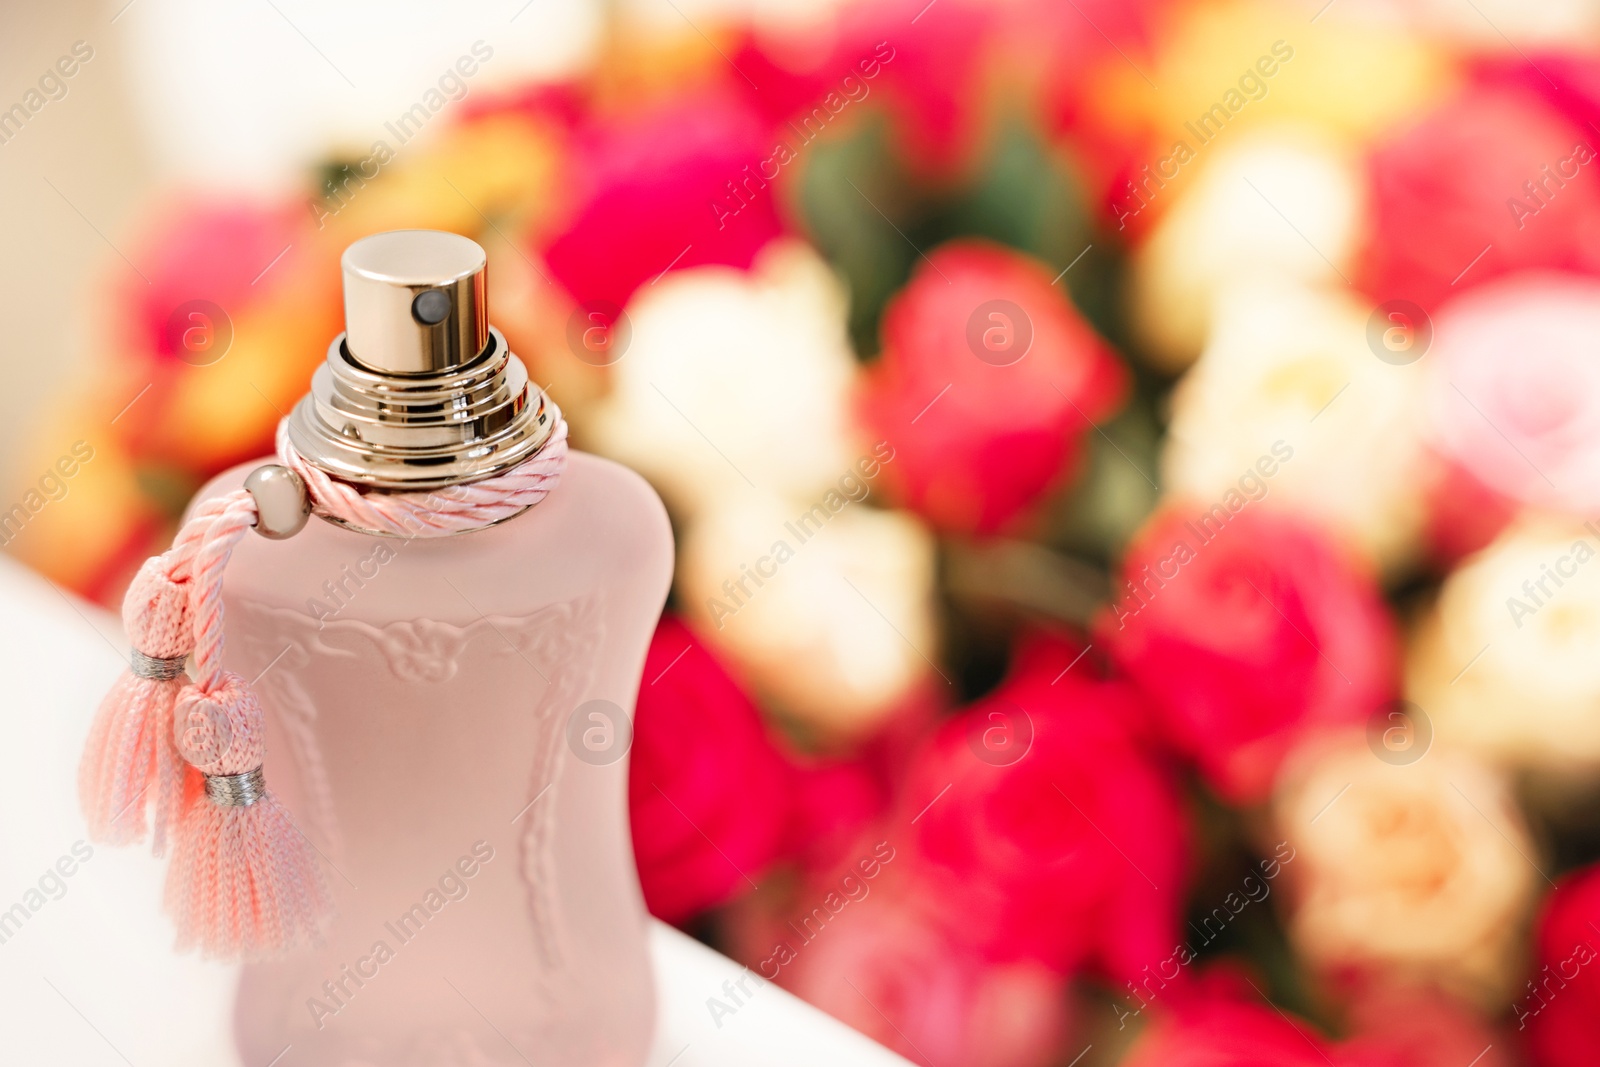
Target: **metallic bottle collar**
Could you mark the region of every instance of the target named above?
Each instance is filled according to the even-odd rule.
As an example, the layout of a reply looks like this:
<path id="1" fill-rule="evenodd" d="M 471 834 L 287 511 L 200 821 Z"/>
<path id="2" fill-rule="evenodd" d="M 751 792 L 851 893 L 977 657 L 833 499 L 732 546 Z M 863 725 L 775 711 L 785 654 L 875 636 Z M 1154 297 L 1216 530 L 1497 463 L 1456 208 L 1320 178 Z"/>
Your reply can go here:
<path id="1" fill-rule="evenodd" d="M 424 491 L 502 474 L 537 452 L 552 434 L 560 413 L 543 392 L 531 388 L 524 365 L 509 350 L 502 334 L 488 325 L 484 295 L 485 256 L 478 244 L 458 235 L 424 231 L 400 231 L 368 237 L 351 245 L 342 258 L 347 331 L 332 341 L 324 364 L 314 373 L 310 390 L 289 416 L 289 441 L 304 459 L 341 480 L 383 489 Z"/>

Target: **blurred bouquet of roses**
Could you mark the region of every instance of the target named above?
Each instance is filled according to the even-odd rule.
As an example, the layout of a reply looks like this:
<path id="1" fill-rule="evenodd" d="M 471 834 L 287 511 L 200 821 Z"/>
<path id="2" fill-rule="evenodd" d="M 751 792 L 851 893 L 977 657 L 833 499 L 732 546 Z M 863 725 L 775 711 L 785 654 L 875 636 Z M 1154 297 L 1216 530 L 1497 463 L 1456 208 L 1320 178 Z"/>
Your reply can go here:
<path id="1" fill-rule="evenodd" d="M 1347 0 L 1326 6 L 1172 0 L 872 0 L 661 37 L 617 25 L 588 76 L 447 100 L 424 138 L 351 147 L 281 203 L 172 199 L 143 235 L 144 278 L 108 285 L 88 326 L 104 356 L 70 423 L 22 464 L 31 488 L 5 529 L 11 550 L 74 590 L 110 600 L 207 475 L 264 451 L 339 327 L 337 255 L 356 236 L 402 226 L 455 229 L 489 248 L 493 318 L 569 414 L 575 441 L 644 472 L 668 503 L 680 545 L 676 589 L 645 666 L 629 783 L 636 850 L 649 906 L 748 964 L 753 984 L 780 983 L 922 1064 L 1580 1066 L 1600 1058 L 1600 562 L 1600 98 L 1600 8 L 1579 0 L 1534 11 L 1485 1 L 1471 18 L 1432 0 Z M 706 991 L 717 1027 L 738 1025 L 742 996 Z"/>

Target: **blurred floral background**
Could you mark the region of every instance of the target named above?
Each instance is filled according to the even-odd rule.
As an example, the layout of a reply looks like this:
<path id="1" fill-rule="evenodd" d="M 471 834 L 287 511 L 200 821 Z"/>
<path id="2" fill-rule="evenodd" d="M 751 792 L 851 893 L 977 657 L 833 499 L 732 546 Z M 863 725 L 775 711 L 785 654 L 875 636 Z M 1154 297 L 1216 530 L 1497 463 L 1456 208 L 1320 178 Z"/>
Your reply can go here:
<path id="1" fill-rule="evenodd" d="M 293 190 L 168 183 L 107 252 L 79 314 L 93 356 L 8 461 L 5 549 L 67 588 L 110 605 L 210 474 L 262 453 L 341 326 L 337 256 L 355 237 L 395 227 L 453 229 L 489 249 L 492 319 L 567 412 L 577 444 L 640 469 L 668 502 L 678 541 L 677 582 L 645 667 L 631 773 L 634 841 L 651 910 L 915 1061 L 940 1067 L 1261 1065 L 1579 1067 L 1600 1053 L 1600 564 L 1600 286 L 1600 6 L 1587 0 L 1339 0 L 1273 3 L 1142 0 L 867 0 L 685 18 L 668 31 L 612 9 L 593 58 L 574 74 L 484 78 L 496 45 L 472 41 L 367 141 L 332 138 Z"/>

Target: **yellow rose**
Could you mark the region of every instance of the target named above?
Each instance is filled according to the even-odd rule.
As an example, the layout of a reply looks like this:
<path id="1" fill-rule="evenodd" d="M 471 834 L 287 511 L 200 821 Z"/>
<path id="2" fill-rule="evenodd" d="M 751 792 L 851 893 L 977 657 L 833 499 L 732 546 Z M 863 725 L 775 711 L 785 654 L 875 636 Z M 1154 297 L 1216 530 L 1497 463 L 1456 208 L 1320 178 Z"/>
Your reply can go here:
<path id="1" fill-rule="evenodd" d="M 1100 89 L 1089 96 L 1105 121 L 1120 129 L 1147 128 L 1164 138 L 1186 135 L 1185 123 L 1196 123 L 1215 106 L 1223 106 L 1218 137 L 1231 137 L 1236 127 L 1281 120 L 1304 120 L 1359 138 L 1370 136 L 1424 106 L 1447 89 L 1451 71 L 1444 54 L 1401 26 L 1377 29 L 1365 20 L 1340 18 L 1337 4 L 1313 25 L 1302 6 L 1238 0 L 1231 2 L 1183 5 L 1156 41 L 1153 56 L 1138 56 L 1139 70 L 1117 55 L 1106 60 Z M 1200 152 L 1210 149 L 1191 133 L 1190 144 Z"/>
<path id="2" fill-rule="evenodd" d="M 165 548 L 169 542 L 167 521 L 141 489 L 134 462 L 100 423 L 64 413 L 51 424 L 61 430 L 29 446 L 8 478 L 5 497 L 0 499 L 0 547 L 52 580 L 86 597 L 108 602 L 119 594 L 144 556 Z"/>
<path id="3" fill-rule="evenodd" d="M 447 127 L 414 144 L 397 145 L 387 153 L 354 153 L 353 169 L 313 201 L 308 212 L 334 260 L 346 245 L 367 234 L 401 228 L 439 229 L 468 234 L 508 259 L 517 254 L 503 245 L 506 238 L 518 242 L 548 223 L 560 201 L 564 144 L 551 124 L 507 113 Z"/>

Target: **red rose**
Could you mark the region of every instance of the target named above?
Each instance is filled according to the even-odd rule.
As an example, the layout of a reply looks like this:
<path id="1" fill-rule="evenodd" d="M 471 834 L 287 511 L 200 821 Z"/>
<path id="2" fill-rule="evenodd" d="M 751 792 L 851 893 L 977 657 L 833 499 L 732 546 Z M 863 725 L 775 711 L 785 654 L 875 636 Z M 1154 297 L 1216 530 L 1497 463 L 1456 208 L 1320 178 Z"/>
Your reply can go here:
<path id="1" fill-rule="evenodd" d="M 1476 83 L 1502 89 L 1517 89 L 1531 94 L 1581 128 L 1588 129 L 1589 124 L 1600 120 L 1600 60 L 1581 51 L 1556 51 L 1534 52 L 1531 56 L 1489 53 L 1478 58 L 1473 65 L 1472 78 Z"/>
<path id="2" fill-rule="evenodd" d="M 1538 1067 L 1590 1067 L 1600 1060 L 1600 931 L 1600 865 L 1592 865 L 1564 878 L 1543 907 L 1535 935 L 1536 969 L 1512 1008 L 1520 1030 L 1525 1030 L 1530 1061 Z"/>
<path id="3" fill-rule="evenodd" d="M 850 124 L 858 110 L 881 109 L 889 116 L 885 126 L 903 157 L 918 174 L 929 177 L 957 175 L 993 135 L 996 91 L 1023 92 L 1061 128 L 1082 132 L 1082 101 L 1096 82 L 1084 73 L 1107 58 L 1120 61 L 1111 43 L 1136 55 L 1146 45 L 1158 0 L 1079 0 L 1069 6 L 1052 0 L 1024 0 L 1003 4 L 972 0 L 871 0 L 844 6 L 814 27 L 785 27 L 782 33 L 754 32 L 732 58 L 749 82 L 730 70 L 728 81 L 778 124 L 792 121 L 803 135 L 831 127 L 835 120 L 816 113 L 832 111 L 840 127 Z"/>
<path id="4" fill-rule="evenodd" d="M 793 775 L 793 793 L 784 854 L 797 860 L 807 870 L 828 869 L 837 864 L 856 843 L 864 829 L 883 812 L 886 802 L 882 784 L 863 761 L 852 760 L 798 768 Z"/>
<path id="5" fill-rule="evenodd" d="M 907 867 L 950 923 L 952 934 L 999 960 L 1033 959 L 1066 973 L 1087 965 L 1124 982 L 1170 956 L 1178 940 L 1186 863 L 1185 825 L 1178 798 L 1163 771 L 1137 744 L 1132 733 L 1140 714 L 1132 687 L 1095 678 L 1092 661 L 1077 662 L 1079 647 L 1043 638 L 1023 648 L 1008 680 L 994 693 L 942 727 L 913 762 L 903 795 L 897 831 L 908 843 Z"/>
<path id="6" fill-rule="evenodd" d="M 1099 630 L 1116 660 L 1148 698 L 1163 733 L 1175 747 L 1195 760 L 1208 783 L 1229 800 L 1251 803 L 1266 796 L 1279 763 L 1296 741 L 1316 727 L 1363 721 L 1396 692 L 1396 634 L 1373 579 L 1317 531 L 1299 521 L 1244 502 L 1239 510 L 1179 505 L 1155 516 L 1130 547 L 1113 607 L 1101 618 Z"/>
<path id="7" fill-rule="evenodd" d="M 653 915 L 677 923 L 745 891 L 781 851 L 790 814 L 792 769 L 769 735 L 757 708 L 679 620 L 664 616 L 655 634 L 646 658 L 635 720 L 629 792 L 633 844 L 645 897 Z"/>
<path id="8" fill-rule="evenodd" d="M 1135 1042 L 1121 1067 L 1326 1067 L 1338 1063 L 1329 1044 L 1308 1022 L 1296 1020 L 1256 998 L 1248 980 L 1230 970 L 1213 969 L 1198 980 L 1198 989 L 1187 995 L 1170 998 Z"/>
<path id="9" fill-rule="evenodd" d="M 1181 992 L 1155 1001 L 1150 1026 L 1138 1037 L 1122 1067 L 1424 1067 L 1508 1067 L 1509 1060 L 1492 1034 L 1462 1009 L 1445 1000 L 1418 991 L 1388 990 L 1384 998 L 1356 1007 L 1356 1036 L 1342 1042 L 1329 1042 L 1314 1026 L 1260 1000 L 1261 987 L 1233 966 L 1212 966 Z"/>
<path id="10" fill-rule="evenodd" d="M 1482 480 L 1458 463 L 1441 461 L 1436 466 L 1434 475 L 1422 489 L 1427 499 L 1425 535 L 1426 541 L 1437 560 L 1451 568 L 1456 564 L 1488 546 L 1515 518 L 1519 510 L 1517 502 L 1485 485 Z"/>
<path id="11" fill-rule="evenodd" d="M 760 175 L 774 145 L 766 123 L 728 94 L 696 97 L 621 120 L 601 121 L 577 132 L 573 173 L 581 183 L 575 215 L 544 252 L 552 273 L 579 302 L 607 301 L 621 308 L 635 290 L 668 270 L 714 263 L 747 269 L 758 250 L 779 232 L 774 191 Z"/>
<path id="12" fill-rule="evenodd" d="M 1366 288 L 1380 299 L 1408 298 L 1431 312 L 1445 295 L 1500 275 L 1527 268 L 1556 268 L 1592 272 L 1600 270 L 1600 183 L 1584 173 L 1600 165 L 1600 144 L 1593 132 L 1555 111 L 1529 91 L 1510 86 L 1478 86 L 1465 91 L 1410 128 L 1398 132 L 1372 155 L 1371 166 L 1373 223 Z"/>
<path id="13" fill-rule="evenodd" d="M 882 357 L 868 373 L 862 404 L 864 419 L 896 448 L 896 462 L 883 470 L 891 493 L 942 528 L 964 532 L 997 530 L 1033 503 L 1075 463 L 1082 436 L 1121 404 L 1127 374 L 1106 344 L 1089 327 L 1043 265 L 1013 251 L 983 242 L 961 241 L 936 249 L 884 311 Z"/>
<path id="14" fill-rule="evenodd" d="M 764 974 L 773 975 L 792 992 L 910 1060 L 931 1067 L 1040 1067 L 1059 1062 L 1069 1014 L 1065 979 L 1037 963 L 994 964 L 948 936 L 944 927 L 931 918 L 927 900 L 910 897 L 889 865 L 874 882 L 855 875 L 813 885 L 799 900 L 800 908 L 819 907 L 832 916 L 822 928 L 804 913 L 769 935 L 771 946 L 754 966 Z M 824 900 L 840 908 L 829 913 Z"/>

